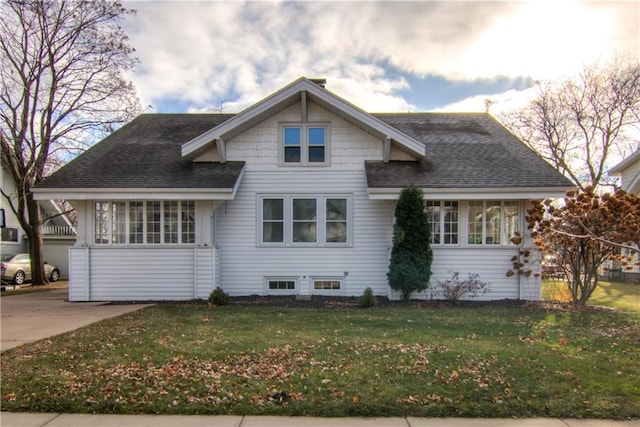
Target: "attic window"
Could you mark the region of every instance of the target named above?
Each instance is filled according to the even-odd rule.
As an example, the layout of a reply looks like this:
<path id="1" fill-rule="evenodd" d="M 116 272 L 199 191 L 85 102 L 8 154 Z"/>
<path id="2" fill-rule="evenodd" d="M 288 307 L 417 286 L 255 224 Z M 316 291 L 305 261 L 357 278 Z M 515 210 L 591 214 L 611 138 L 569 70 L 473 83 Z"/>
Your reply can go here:
<path id="1" fill-rule="evenodd" d="M 328 165 L 328 126 L 324 124 L 305 124 L 303 125 L 287 125 L 282 127 L 281 135 L 282 147 L 282 165 Z"/>

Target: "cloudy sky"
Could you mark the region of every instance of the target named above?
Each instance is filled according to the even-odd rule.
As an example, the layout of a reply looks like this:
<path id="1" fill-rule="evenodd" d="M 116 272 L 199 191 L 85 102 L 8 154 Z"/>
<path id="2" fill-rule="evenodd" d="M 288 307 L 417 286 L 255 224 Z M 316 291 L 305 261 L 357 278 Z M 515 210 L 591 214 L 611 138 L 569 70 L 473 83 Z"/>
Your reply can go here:
<path id="1" fill-rule="evenodd" d="M 516 107 L 532 93 L 537 82 L 569 75 L 588 63 L 605 59 L 617 52 L 640 56 L 640 1 L 597 1 L 540 0 L 528 1 L 358 1 L 248 2 L 196 1 L 125 1 L 125 6 L 138 10 L 137 14 L 123 24 L 142 64 L 132 77 L 144 105 L 152 105 L 151 112 L 239 111 L 301 76 L 327 78 L 327 89 L 370 112 L 425 111 L 484 111 L 486 99 L 492 100 L 491 112 L 496 113 Z"/>

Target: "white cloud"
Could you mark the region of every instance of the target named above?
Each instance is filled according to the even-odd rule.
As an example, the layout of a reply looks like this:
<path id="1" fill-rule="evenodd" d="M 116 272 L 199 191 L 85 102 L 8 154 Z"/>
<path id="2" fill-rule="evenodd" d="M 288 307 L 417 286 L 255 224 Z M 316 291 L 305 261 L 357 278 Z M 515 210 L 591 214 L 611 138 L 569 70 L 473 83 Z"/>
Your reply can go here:
<path id="1" fill-rule="evenodd" d="M 133 78 L 144 103 L 156 104 L 166 98 L 178 100 L 192 110 L 215 109 L 225 100 L 225 112 L 238 111 L 301 76 L 327 77 L 329 89 L 364 109 L 371 111 L 405 111 L 415 108 L 397 93 L 407 87 L 407 81 L 397 74 L 438 75 L 453 79 L 470 80 L 498 76 L 531 76 L 543 78 L 569 73 L 608 52 L 623 48 L 638 53 L 639 5 L 631 2 L 572 2 L 559 0 L 530 2 L 427 1 L 421 2 L 181 2 L 127 2 L 127 6 L 139 9 L 136 17 L 125 25 L 143 65 Z M 390 66 L 396 69 L 395 75 L 388 72 Z"/>
<path id="2" fill-rule="evenodd" d="M 524 108 L 536 95 L 538 90 L 537 86 L 523 90 L 510 90 L 500 94 L 484 95 L 478 95 L 469 97 L 433 110 L 437 112 L 484 112 L 488 111 L 495 116 L 515 111 Z"/>

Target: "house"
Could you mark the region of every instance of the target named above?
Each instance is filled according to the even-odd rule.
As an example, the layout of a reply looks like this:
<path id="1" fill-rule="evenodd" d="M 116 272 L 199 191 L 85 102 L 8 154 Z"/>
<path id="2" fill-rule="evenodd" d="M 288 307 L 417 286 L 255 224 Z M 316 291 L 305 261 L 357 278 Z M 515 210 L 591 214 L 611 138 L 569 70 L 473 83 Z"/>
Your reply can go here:
<path id="1" fill-rule="evenodd" d="M 638 150 L 617 164 L 608 171 L 608 174 L 612 176 L 621 176 L 621 188 L 628 193 L 632 193 L 640 195 L 640 150 Z"/>
<path id="2" fill-rule="evenodd" d="M 515 231 L 525 231 L 524 216 L 530 199 L 562 196 L 572 185 L 488 114 L 405 113 L 369 114 L 325 89 L 324 81 L 300 78 L 238 114 L 146 114 L 138 117 L 34 187 L 36 199 L 68 199 L 77 210 L 77 243 L 70 251 L 70 300 L 184 300 L 207 297 L 217 285 L 231 295 L 361 295 L 368 286 L 377 294 L 399 299 L 400 294 L 389 289 L 387 278 L 395 205 L 404 186 L 413 183 L 424 189 L 428 213 L 432 221 L 434 257 L 432 284 L 449 277 L 452 271 L 477 274 L 492 285 L 486 299 L 540 299 L 540 278 L 504 275 L 520 248 L 509 241 Z M 421 298 L 438 297 L 436 289 L 414 296 Z M 522 245 L 533 246 L 529 238 Z"/>
<path id="3" fill-rule="evenodd" d="M 43 237 L 43 254 L 46 261 L 58 267 L 60 274 L 60 279 L 65 280 L 69 277 L 68 272 L 68 249 L 76 243 L 75 229 L 69 217 L 55 200 L 39 200 L 40 216 L 44 221 L 41 229 Z M 28 252 L 28 240 L 16 217 L 5 198 L 0 195 L 0 209 L 4 209 L 6 220 L 6 227 L 0 229 L 0 255 L 4 255 Z M 16 187 L 13 177 L 0 161 L 0 186 L 7 194 L 12 195 L 13 203 L 16 203 Z"/>
<path id="4" fill-rule="evenodd" d="M 640 195 L 640 150 L 637 151 L 613 167 L 608 172 L 609 175 L 621 177 L 621 188 L 629 193 Z M 640 282 L 640 267 L 634 266 L 630 269 L 610 268 L 608 276 L 617 276 L 608 278 L 627 282 Z M 634 253 L 628 250 L 623 250 L 623 256 L 634 258 L 640 262 L 640 254 L 636 252 Z"/>

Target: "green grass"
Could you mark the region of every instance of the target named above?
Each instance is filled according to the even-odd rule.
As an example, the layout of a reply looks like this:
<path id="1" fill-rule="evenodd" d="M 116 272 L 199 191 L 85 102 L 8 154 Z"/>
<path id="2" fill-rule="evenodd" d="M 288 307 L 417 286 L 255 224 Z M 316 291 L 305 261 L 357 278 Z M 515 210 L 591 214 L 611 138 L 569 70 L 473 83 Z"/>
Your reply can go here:
<path id="1" fill-rule="evenodd" d="M 591 306 L 603 306 L 625 310 L 640 313 L 640 284 L 612 282 L 600 281 L 598 286 L 587 304 Z M 542 288 L 543 298 L 547 300 L 553 300 L 570 301 L 571 299 L 565 282 L 557 281 L 545 281 Z"/>
<path id="2" fill-rule="evenodd" d="M 334 416 L 408 416 L 529 417 L 533 416 L 626 418 L 640 415 L 640 315 L 623 311 L 599 310 L 568 311 L 545 309 L 538 306 L 510 307 L 406 307 L 375 309 L 310 309 L 271 307 L 209 306 L 202 304 L 163 304 L 2 353 L 2 410 L 119 413 L 204 414 L 264 414 Z M 285 402 L 278 402 L 279 392 L 287 392 Z"/>

